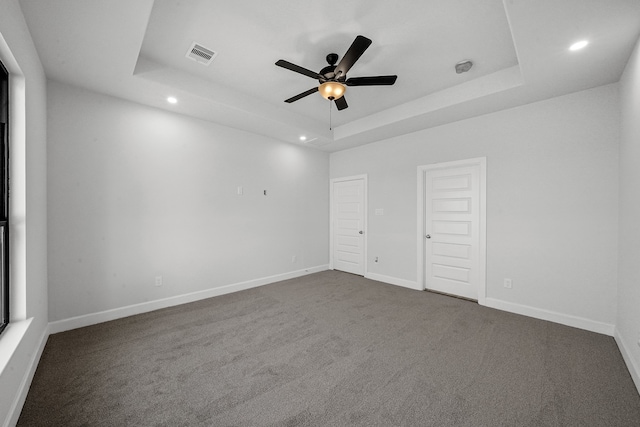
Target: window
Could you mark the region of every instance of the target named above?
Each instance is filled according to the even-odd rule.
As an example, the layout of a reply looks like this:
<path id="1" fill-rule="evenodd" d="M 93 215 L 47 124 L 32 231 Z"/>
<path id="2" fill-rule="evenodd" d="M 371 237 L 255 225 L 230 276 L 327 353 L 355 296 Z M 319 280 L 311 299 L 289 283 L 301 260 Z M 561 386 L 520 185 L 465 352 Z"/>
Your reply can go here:
<path id="1" fill-rule="evenodd" d="M 4 65 L 0 62 L 0 293 L 0 333 L 3 331 L 9 322 L 9 141 L 8 137 L 9 107 L 9 87 L 8 82 L 9 78 L 8 73 Z"/>

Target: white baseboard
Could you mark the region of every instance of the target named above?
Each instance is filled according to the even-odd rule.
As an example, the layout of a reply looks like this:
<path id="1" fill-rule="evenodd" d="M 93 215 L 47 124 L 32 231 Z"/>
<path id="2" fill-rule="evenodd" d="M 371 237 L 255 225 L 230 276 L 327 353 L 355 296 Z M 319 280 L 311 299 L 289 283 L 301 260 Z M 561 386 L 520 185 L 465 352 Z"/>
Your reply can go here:
<path id="1" fill-rule="evenodd" d="M 30 358 L 28 367 L 24 374 L 21 382 L 3 425 L 4 427 L 15 426 L 17 423 L 23 407 L 32 381 L 47 341 L 49 334 L 49 328 L 46 326 L 41 336 L 37 347 Z"/>
<path id="2" fill-rule="evenodd" d="M 49 332 L 53 334 L 96 324 L 147 312 L 169 307 L 188 303 L 226 294 L 240 291 L 261 286 L 280 281 L 294 278 L 330 269 L 328 265 L 321 265 L 281 274 L 218 287 L 205 290 L 147 302 L 89 314 L 74 317 L 49 323 Z"/>
<path id="3" fill-rule="evenodd" d="M 617 328 L 616 327 L 614 337 L 617 344 L 625 362 L 629 372 L 632 378 L 639 393 L 640 393 L 640 366 L 635 362 L 629 349 L 622 337 L 621 337 Z"/>
<path id="4" fill-rule="evenodd" d="M 614 336 L 615 325 L 552 311 L 519 304 L 509 302 L 492 298 L 479 299 L 479 304 L 492 308 L 553 322 L 610 336 Z M 423 290 L 416 282 L 378 274 L 374 273 L 366 273 L 365 277 L 369 279 L 421 291 Z"/>
<path id="5" fill-rule="evenodd" d="M 614 325 L 579 317 L 547 310 L 509 302 L 492 298 L 486 298 L 484 305 L 488 307 L 549 321 L 610 336 L 613 336 L 615 327 Z"/>
<path id="6" fill-rule="evenodd" d="M 390 284 L 416 290 L 424 290 L 420 288 L 416 282 L 384 275 L 373 273 L 366 273 L 365 278 Z"/>

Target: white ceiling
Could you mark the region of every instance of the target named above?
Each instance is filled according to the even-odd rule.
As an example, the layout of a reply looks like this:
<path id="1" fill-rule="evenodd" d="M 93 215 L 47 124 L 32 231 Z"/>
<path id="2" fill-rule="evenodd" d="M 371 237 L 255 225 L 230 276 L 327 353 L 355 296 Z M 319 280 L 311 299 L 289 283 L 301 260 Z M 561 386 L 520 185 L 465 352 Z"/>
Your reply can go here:
<path id="1" fill-rule="evenodd" d="M 393 3 L 386 0 L 317 1 L 303 0 L 236 0 L 223 2 L 198 0 L 20 0 L 21 5 L 48 78 L 297 144 L 301 135 L 308 136 L 308 144 L 327 151 L 335 151 L 458 120 L 618 81 L 640 32 L 640 0 L 401 0 Z M 398 74 L 395 86 L 349 87 L 346 93 L 349 108 L 339 112 L 317 93 L 287 105 L 283 100 L 318 85 L 316 80 L 273 65 L 280 58 L 317 72 L 326 65 L 325 56 L 330 53 L 344 54 L 357 35 L 364 35 L 374 42 L 349 72 L 349 77 Z M 194 41 L 218 53 L 208 68 L 184 57 Z M 474 61 L 474 67 L 466 74 L 455 74 L 454 65 L 465 58 Z M 581 51 L 569 52 L 569 44 L 585 38 L 591 43 Z M 170 94 L 180 99 L 174 106 L 165 101 Z"/>

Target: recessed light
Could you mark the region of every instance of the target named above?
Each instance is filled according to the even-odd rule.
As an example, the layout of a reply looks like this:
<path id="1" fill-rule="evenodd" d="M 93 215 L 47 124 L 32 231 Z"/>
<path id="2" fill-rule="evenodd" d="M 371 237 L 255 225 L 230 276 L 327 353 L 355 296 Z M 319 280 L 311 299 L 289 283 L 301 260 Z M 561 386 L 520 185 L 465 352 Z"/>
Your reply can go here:
<path id="1" fill-rule="evenodd" d="M 574 51 L 580 50 L 581 49 L 587 46 L 590 43 L 586 40 L 582 40 L 573 44 L 569 47 L 569 50 Z"/>
<path id="2" fill-rule="evenodd" d="M 176 104 L 178 100 L 176 100 L 178 99 L 172 96 L 171 96 L 167 98 L 167 102 L 171 103 L 172 104 Z"/>
<path id="3" fill-rule="evenodd" d="M 301 142 L 305 142 L 307 139 L 307 137 L 303 135 L 299 137 L 299 139 Z"/>

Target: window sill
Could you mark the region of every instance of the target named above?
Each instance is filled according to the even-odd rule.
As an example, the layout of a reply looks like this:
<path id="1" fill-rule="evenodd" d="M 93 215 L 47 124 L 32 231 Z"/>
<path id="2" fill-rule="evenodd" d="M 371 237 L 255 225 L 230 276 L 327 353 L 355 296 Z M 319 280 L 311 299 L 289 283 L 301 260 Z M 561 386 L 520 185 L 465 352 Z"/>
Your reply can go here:
<path id="1" fill-rule="evenodd" d="M 34 318 L 28 318 L 30 319 L 10 322 L 0 336 L 0 377 L 9 364 L 14 354 L 24 337 L 33 319 Z"/>

